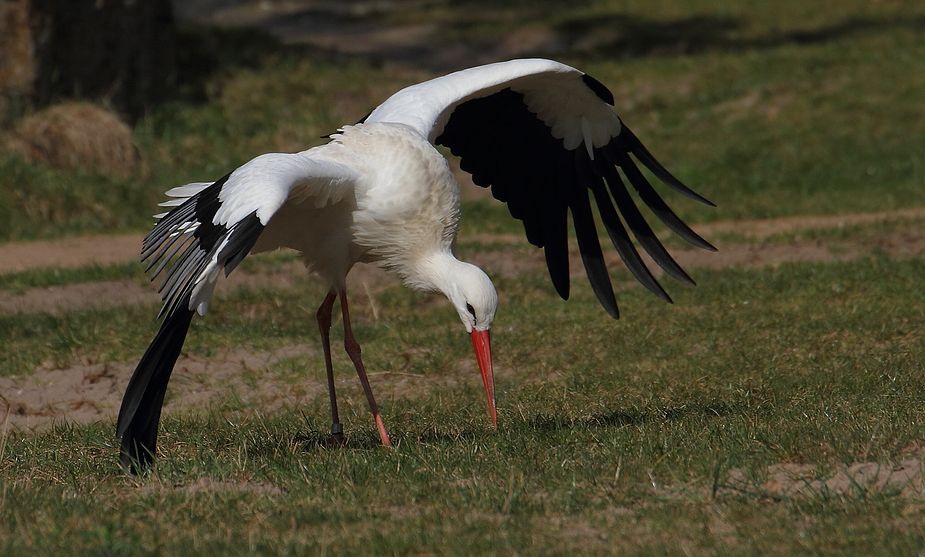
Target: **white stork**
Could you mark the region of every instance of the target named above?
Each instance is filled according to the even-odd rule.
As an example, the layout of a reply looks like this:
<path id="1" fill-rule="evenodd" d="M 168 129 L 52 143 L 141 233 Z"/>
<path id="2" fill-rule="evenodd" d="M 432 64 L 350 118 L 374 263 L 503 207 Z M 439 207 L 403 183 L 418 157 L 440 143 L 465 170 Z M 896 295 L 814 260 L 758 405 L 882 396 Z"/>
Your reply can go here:
<path id="1" fill-rule="evenodd" d="M 473 343 L 485 387 L 492 423 L 497 426 L 489 333 L 498 303 L 495 287 L 482 269 L 457 259 L 453 252 L 460 214 L 459 188 L 436 144 L 450 148 L 480 187 L 488 187 L 523 224 L 528 241 L 544 250 L 550 278 L 560 297 L 569 298 L 567 223 L 570 211 L 586 274 L 599 301 L 609 314 L 618 319 L 618 309 L 598 238 L 589 193 L 593 195 L 601 219 L 619 255 L 639 281 L 663 300 L 672 301 L 638 255 L 617 211 L 640 244 L 669 275 L 685 283 L 695 284 L 663 247 L 632 200 L 615 167 L 620 167 L 640 198 L 673 232 L 700 248 L 716 250 L 675 215 L 633 163 L 630 153 L 670 188 L 702 203 L 713 205 L 681 183 L 658 162 L 613 112 L 613 93 L 591 76 L 561 63 L 536 58 L 490 64 L 453 73 L 400 90 L 355 125 L 338 130 L 326 144 L 296 154 L 262 154 L 213 183 L 194 183 L 168 190 L 170 209 L 145 239 L 142 253 L 155 277 L 164 270 L 162 326 L 129 380 L 117 424 L 123 467 L 134 474 L 153 461 L 159 419 L 167 384 L 195 312 L 205 315 L 218 275 L 230 273 L 247 254 L 287 247 L 300 251 L 308 267 L 331 287 L 316 316 L 320 328 L 331 403 L 333 437 L 343 439 L 334 389 L 329 332 L 334 301 L 340 297 L 346 348 L 359 376 L 384 446 L 391 444 L 372 393 L 350 323 L 344 278 L 356 262 L 376 262 L 415 290 L 442 292 L 454 306 Z"/>

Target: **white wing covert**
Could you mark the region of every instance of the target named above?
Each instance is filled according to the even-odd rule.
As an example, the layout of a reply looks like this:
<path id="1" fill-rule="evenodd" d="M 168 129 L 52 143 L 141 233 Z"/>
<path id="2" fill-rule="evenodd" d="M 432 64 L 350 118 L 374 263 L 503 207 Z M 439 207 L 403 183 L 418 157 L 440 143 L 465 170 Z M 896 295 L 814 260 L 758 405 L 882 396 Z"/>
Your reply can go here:
<path id="1" fill-rule="evenodd" d="M 171 189 L 167 194 L 175 198 L 160 204 L 174 209 L 157 217 L 161 219 L 144 240 L 141 260 L 150 260 L 147 270 L 154 268 L 152 280 L 167 268 L 158 291 L 163 293 L 164 305 L 160 313 L 169 315 L 180 309 L 195 310 L 202 314 L 206 313 L 214 285 L 222 269 L 228 274 L 243 260 L 273 216 L 291 196 L 298 198 L 315 197 L 318 206 L 341 199 L 359 176 L 357 171 L 341 164 L 311 159 L 300 154 L 269 153 L 259 156 L 214 183 L 193 183 Z"/>

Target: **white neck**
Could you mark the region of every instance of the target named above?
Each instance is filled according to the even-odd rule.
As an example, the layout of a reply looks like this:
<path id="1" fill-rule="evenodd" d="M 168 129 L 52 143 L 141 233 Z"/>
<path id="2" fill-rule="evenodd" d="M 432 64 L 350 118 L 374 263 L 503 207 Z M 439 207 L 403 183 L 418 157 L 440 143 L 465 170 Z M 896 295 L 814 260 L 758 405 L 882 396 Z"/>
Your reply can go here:
<path id="1" fill-rule="evenodd" d="M 437 291 L 445 293 L 449 298 L 449 293 L 455 286 L 460 276 L 471 264 L 460 261 L 451 252 L 438 251 L 421 258 L 413 263 L 413 275 L 409 275 L 405 281 L 406 285 L 419 291 Z"/>

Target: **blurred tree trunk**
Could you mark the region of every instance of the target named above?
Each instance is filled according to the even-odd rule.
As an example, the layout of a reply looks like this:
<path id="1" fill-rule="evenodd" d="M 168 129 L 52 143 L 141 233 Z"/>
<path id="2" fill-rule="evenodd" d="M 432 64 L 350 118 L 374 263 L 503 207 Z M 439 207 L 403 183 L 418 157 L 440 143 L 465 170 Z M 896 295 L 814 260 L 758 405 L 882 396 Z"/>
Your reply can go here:
<path id="1" fill-rule="evenodd" d="M 75 98 L 103 101 L 133 121 L 142 115 L 146 107 L 167 97 L 173 87 L 176 73 L 177 45 L 170 0 L 0 0 L 0 123 L 7 122 L 28 110 L 62 98 Z"/>

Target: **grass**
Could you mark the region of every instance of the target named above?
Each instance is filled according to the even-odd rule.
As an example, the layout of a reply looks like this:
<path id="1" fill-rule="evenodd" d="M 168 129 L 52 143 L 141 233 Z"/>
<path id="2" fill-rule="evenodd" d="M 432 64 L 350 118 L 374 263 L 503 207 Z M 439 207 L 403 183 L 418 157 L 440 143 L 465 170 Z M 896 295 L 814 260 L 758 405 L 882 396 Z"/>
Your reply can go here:
<path id="1" fill-rule="evenodd" d="M 502 305 L 493 329 L 501 427 L 490 430 L 473 356 L 454 312 L 440 298 L 393 286 L 353 299 L 355 326 L 395 448 L 379 448 L 362 392 L 352 379 L 339 391 L 349 439 L 345 448 L 326 448 L 326 396 L 267 402 L 258 392 L 264 382 L 295 390 L 324 382 L 320 354 L 311 350 L 242 374 L 209 404 L 166 414 L 162 424 L 157 467 L 140 480 L 118 474 L 112 423 L 60 423 L 39 431 L 0 429 L 0 553 L 7 555 L 197 555 L 370 554 L 915 555 L 925 550 L 923 495 L 891 488 L 779 497 L 761 488 L 771 464 L 810 464 L 821 479 L 854 462 L 894 463 L 922 456 L 925 331 L 925 261 L 920 257 L 890 258 L 877 249 L 878 239 L 916 229 L 920 218 L 780 234 L 755 241 L 732 233 L 721 240 L 763 246 L 810 240 L 859 250 L 861 257 L 850 262 L 784 264 L 753 269 L 693 270 L 698 288 L 669 284 L 675 306 L 659 302 L 623 272 L 613 273 L 623 318 L 615 323 L 602 312 L 585 282 L 576 279 L 569 303 L 559 301 L 542 272 L 496 278 Z M 921 33 L 925 12 L 918 2 L 844 2 L 821 9 L 809 2 L 631 1 L 623 2 L 424 3 L 419 9 L 382 15 L 396 23 L 437 20 L 458 40 L 498 37 L 535 24 L 562 31 L 571 42 L 561 58 L 588 71 L 615 90 L 619 114 L 677 175 L 720 205 L 715 211 L 671 198 L 683 217 L 696 221 L 863 212 L 925 206 L 920 150 L 925 134 L 916 104 L 925 92 L 924 77 L 910 70 L 925 48 Z M 260 151 L 305 149 L 342 123 L 355 121 L 393 91 L 431 74 L 395 66 L 333 60 L 265 41 L 215 66 L 198 85 L 207 103 L 185 98 L 152 110 L 136 127 L 136 140 L 149 171 L 125 180 L 58 171 L 0 157 L 0 239 L 54 238 L 86 232 L 145 231 L 162 191 L 176 184 L 220 176 Z M 40 367 L 136 361 L 157 330 L 155 305 L 0 315 L 0 379 L 27 375 Z M 312 312 L 323 296 L 323 288 L 307 281 L 291 288 L 242 288 L 221 296 L 194 326 L 184 352 L 205 360 L 227 350 L 265 351 L 317 342 Z M 2 294 L 79 282 L 137 277 L 138 264 L 28 273 L 0 277 Z M 519 227 L 497 204 L 469 201 L 460 248 L 474 254 L 511 245 L 505 241 L 465 241 L 465 234 L 521 234 Z M 239 274 L 279 269 L 293 258 L 281 255 L 244 262 Z M 730 477 L 738 470 L 755 481 L 753 488 L 732 489 Z M 337 377 L 353 375 L 348 361 L 337 353 Z"/>
<path id="2" fill-rule="evenodd" d="M 923 352 L 923 261 L 873 258 L 849 264 L 800 264 L 753 270 L 698 271 L 702 286 L 677 293 L 678 307 L 665 306 L 636 286 L 620 292 L 626 319 L 610 323 L 584 287 L 568 305 L 553 299 L 542 275 L 498 280 L 504 299 L 494 334 L 502 427 L 489 430 L 472 358 L 452 310 L 397 286 L 381 295 L 382 320 L 363 319 L 359 328 L 370 370 L 389 370 L 411 353 L 403 373 L 420 376 L 413 391 L 390 391 L 396 374 L 377 380 L 383 411 L 397 444 L 392 451 L 379 447 L 360 392 L 355 386 L 342 391 L 349 441 L 344 449 L 324 448 L 325 397 L 281 410 L 263 409 L 230 396 L 208 408 L 166 416 L 161 433 L 161 458 L 154 474 L 138 481 L 117 474 L 111 424 L 63 425 L 37 433 L 14 432 L 5 437 L 0 542 L 5 554 L 53 554 L 64 546 L 83 554 L 272 554 L 332 551 L 342 554 L 436 553 L 607 554 L 616 549 L 643 554 L 673 553 L 679 543 L 695 554 L 907 554 L 922 547 L 922 502 L 889 491 L 779 500 L 754 492 L 715 491 L 735 468 L 760 478 L 768 465 L 782 462 L 813 463 L 824 477 L 843 465 L 865 460 L 889 464 L 919 453 L 925 384 L 917 364 Z M 302 341 L 313 334 L 311 325 L 289 317 L 287 309 L 315 302 L 320 291 L 242 291 L 214 304 L 215 313 L 195 325 L 188 351 L 205 356 L 222 347 L 258 348 Z M 81 330 L 90 332 L 76 344 L 84 357 L 107 359 L 107 330 L 85 326 L 81 319 L 110 323 L 131 351 L 141 351 L 151 332 L 133 324 L 144 311 L 120 309 L 104 315 L 82 311 L 46 328 L 43 342 Z M 306 358 L 308 376 L 280 380 L 323 382 L 319 358 Z M 195 491 L 201 477 L 225 483 Z M 338 374 L 349 374 L 348 362 L 338 354 Z"/>
<path id="3" fill-rule="evenodd" d="M 0 291 L 4 291 L 14 294 L 20 294 L 31 288 L 50 287 L 80 282 L 96 282 L 132 279 L 140 280 L 145 266 L 139 262 L 129 262 L 129 263 L 106 265 L 93 265 L 86 267 L 67 269 L 40 269 L 0 275 Z"/>

